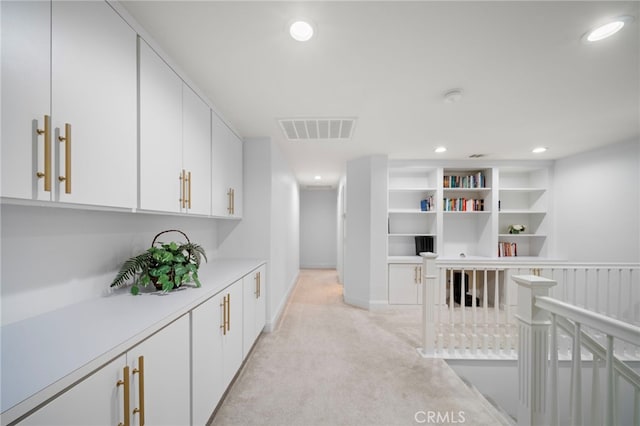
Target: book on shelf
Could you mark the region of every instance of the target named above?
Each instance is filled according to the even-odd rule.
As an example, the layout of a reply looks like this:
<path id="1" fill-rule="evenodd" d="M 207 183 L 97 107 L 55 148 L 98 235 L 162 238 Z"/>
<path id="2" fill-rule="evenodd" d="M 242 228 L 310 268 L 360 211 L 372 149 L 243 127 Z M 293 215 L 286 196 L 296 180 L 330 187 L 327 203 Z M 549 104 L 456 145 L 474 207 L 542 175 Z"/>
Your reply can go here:
<path id="1" fill-rule="evenodd" d="M 443 185 L 444 188 L 485 188 L 486 186 L 485 175 L 481 172 L 477 172 L 477 173 L 465 176 L 455 175 L 445 175 Z"/>
<path id="2" fill-rule="evenodd" d="M 433 196 L 430 196 L 420 201 L 420 210 L 423 211 L 431 211 L 435 210 L 435 205 L 433 201 Z"/>
<path id="3" fill-rule="evenodd" d="M 484 199 L 477 199 L 455 198 L 443 198 L 443 211 L 484 211 Z"/>
<path id="4" fill-rule="evenodd" d="M 512 257 L 517 256 L 517 244 L 514 242 L 499 242 L 498 245 L 498 256 L 501 257 Z"/>

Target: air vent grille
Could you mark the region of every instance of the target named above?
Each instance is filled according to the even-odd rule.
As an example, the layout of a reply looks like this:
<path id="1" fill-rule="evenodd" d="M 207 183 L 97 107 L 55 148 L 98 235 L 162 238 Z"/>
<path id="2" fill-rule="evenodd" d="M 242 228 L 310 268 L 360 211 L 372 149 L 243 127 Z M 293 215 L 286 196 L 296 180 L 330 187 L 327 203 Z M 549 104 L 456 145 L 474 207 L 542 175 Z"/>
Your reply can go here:
<path id="1" fill-rule="evenodd" d="M 472 154 L 468 156 L 470 157 L 468 158 L 481 158 L 486 156 L 486 154 Z"/>
<path id="2" fill-rule="evenodd" d="M 355 127 L 355 118 L 323 118 L 321 119 L 297 118 L 295 119 L 279 119 L 278 121 L 285 136 L 289 141 L 347 141 L 352 138 Z"/>

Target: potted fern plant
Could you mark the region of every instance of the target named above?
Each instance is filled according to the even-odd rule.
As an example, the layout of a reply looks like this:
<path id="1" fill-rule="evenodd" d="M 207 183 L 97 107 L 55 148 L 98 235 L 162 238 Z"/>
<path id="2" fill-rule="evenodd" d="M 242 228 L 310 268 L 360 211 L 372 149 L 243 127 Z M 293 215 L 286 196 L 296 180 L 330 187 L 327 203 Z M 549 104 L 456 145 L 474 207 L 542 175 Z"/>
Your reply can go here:
<path id="1" fill-rule="evenodd" d="M 125 261 L 111 284 L 114 289 L 122 286 L 132 279 L 131 293 L 135 295 L 139 294 L 141 288 L 152 284 L 159 290 L 167 292 L 184 284 L 193 282 L 197 288 L 201 285 L 197 272 L 203 258 L 207 261 L 204 249 L 199 245 L 191 242 L 184 232 L 177 230 L 165 230 L 156 235 L 149 249 Z M 157 242 L 159 236 L 169 232 L 177 232 L 183 235 L 187 242 L 179 243 L 172 241 L 167 243 Z"/>

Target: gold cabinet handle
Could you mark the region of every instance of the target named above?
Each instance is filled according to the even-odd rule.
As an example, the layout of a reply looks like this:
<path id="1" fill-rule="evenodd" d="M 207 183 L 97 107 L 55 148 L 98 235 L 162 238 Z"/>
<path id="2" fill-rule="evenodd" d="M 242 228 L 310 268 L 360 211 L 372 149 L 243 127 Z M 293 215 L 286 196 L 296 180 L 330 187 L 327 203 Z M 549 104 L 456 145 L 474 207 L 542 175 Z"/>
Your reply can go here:
<path id="1" fill-rule="evenodd" d="M 256 298 L 259 298 L 259 272 L 257 272 L 254 277 L 255 283 L 255 290 L 254 295 L 255 293 Z"/>
<path id="2" fill-rule="evenodd" d="M 65 193 L 70 194 L 72 182 L 71 175 L 71 126 L 68 122 L 65 125 L 65 136 L 58 136 L 58 140 L 65 143 L 65 176 L 59 176 L 58 180 L 65 183 Z"/>
<path id="3" fill-rule="evenodd" d="M 227 297 L 225 296 L 224 295 L 222 303 L 220 305 L 222 308 L 222 323 L 220 327 L 223 331 L 223 335 L 226 335 L 227 327 L 227 313 L 226 315 L 227 307 Z"/>
<path id="4" fill-rule="evenodd" d="M 232 188 L 229 188 L 228 193 L 227 191 L 228 201 L 228 213 L 229 215 L 233 214 L 232 199 Z"/>
<path id="5" fill-rule="evenodd" d="M 144 356 L 139 356 L 138 361 L 138 368 L 133 368 L 133 374 L 138 374 L 139 403 L 139 407 L 135 408 L 132 413 L 135 414 L 139 414 L 139 426 L 144 426 L 145 420 L 145 415 L 144 378 Z"/>
<path id="6" fill-rule="evenodd" d="M 230 331 L 230 294 L 228 294 L 227 297 L 227 306 L 226 313 L 227 317 L 226 321 L 227 327 L 227 331 Z"/>
<path id="7" fill-rule="evenodd" d="M 186 205 L 186 174 L 184 169 L 183 168 L 181 174 L 179 178 L 181 185 L 179 202 L 181 203 L 181 208 L 185 209 Z"/>
<path id="8" fill-rule="evenodd" d="M 192 179 L 191 172 L 189 171 L 187 176 L 188 188 L 188 209 L 191 209 L 192 193 Z"/>
<path id="9" fill-rule="evenodd" d="M 130 390 L 129 371 L 129 367 L 125 366 L 123 369 L 123 379 L 117 381 L 116 386 L 124 386 L 123 399 L 123 411 L 124 415 L 123 422 L 118 423 L 118 426 L 130 426 L 129 409 L 130 411 Z"/>
<path id="10" fill-rule="evenodd" d="M 44 178 L 44 190 L 50 193 L 51 189 L 51 143 L 50 120 L 50 115 L 44 115 L 44 129 L 36 129 L 37 135 L 44 135 L 44 172 L 37 172 L 36 175 L 39 178 Z"/>

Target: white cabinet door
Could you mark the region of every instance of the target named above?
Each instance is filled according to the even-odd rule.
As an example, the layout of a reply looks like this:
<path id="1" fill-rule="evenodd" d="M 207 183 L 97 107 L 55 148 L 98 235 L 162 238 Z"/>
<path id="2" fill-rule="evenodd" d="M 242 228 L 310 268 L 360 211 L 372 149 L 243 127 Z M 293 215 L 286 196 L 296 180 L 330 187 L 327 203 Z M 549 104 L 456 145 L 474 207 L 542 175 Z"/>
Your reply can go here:
<path id="1" fill-rule="evenodd" d="M 223 344 L 222 349 L 223 365 L 224 369 L 223 374 L 223 382 L 225 390 L 242 364 L 243 356 L 243 293 L 242 280 L 235 282 L 222 293 L 227 295 L 228 301 L 228 322 L 226 335 L 223 332 Z"/>
<path id="2" fill-rule="evenodd" d="M 183 105 L 182 124 L 183 132 L 182 138 L 183 146 L 183 167 L 188 175 L 187 192 L 187 208 L 182 210 L 186 212 L 203 215 L 211 215 L 211 110 L 203 100 L 187 86 L 183 83 Z"/>
<path id="3" fill-rule="evenodd" d="M 44 135 L 38 135 L 36 129 L 44 129 L 44 115 L 50 116 L 50 15 L 51 5 L 49 1 L 1 1 L 0 5 L 1 21 L 1 97 L 2 107 L 1 130 L 1 196 L 6 197 L 47 200 L 51 200 L 51 191 L 44 192 L 44 179 L 39 179 L 36 174 L 44 172 Z"/>
<path id="4" fill-rule="evenodd" d="M 233 284 L 192 311 L 192 383 L 193 425 L 205 424 L 215 409 L 220 399 L 241 365 L 242 361 L 243 308 L 242 303 L 242 279 Z"/>
<path id="5" fill-rule="evenodd" d="M 178 76 L 143 40 L 139 38 L 140 72 L 140 159 L 139 169 L 140 209 L 168 212 L 177 212 L 181 211 L 182 185 L 182 81 Z"/>
<path id="6" fill-rule="evenodd" d="M 128 352 L 127 357 L 128 364 L 131 368 L 131 425 L 141 425 L 141 415 L 144 414 L 144 423 L 151 425 L 190 425 L 190 357 L 189 316 L 185 315 L 146 340 Z"/>
<path id="7" fill-rule="evenodd" d="M 418 264 L 390 264 L 388 268 L 388 278 L 389 304 L 416 304 L 420 302 L 422 291 L 422 266 Z"/>
<path id="8" fill-rule="evenodd" d="M 243 278 L 243 300 L 244 304 L 243 309 L 244 321 L 243 325 L 244 329 L 243 336 L 243 358 L 246 358 L 255 341 L 264 328 L 266 321 L 266 266 L 263 265 Z"/>
<path id="9" fill-rule="evenodd" d="M 53 140 L 57 154 L 54 169 L 54 180 L 59 201 L 96 205 L 132 208 L 136 206 L 137 104 L 136 96 L 137 84 L 136 34 L 106 2 L 63 2 L 53 1 L 52 6 L 52 27 L 51 74 Z M 65 129 L 66 124 L 70 124 L 70 136 Z M 58 137 L 66 137 L 67 141 L 60 142 Z"/>
<path id="10" fill-rule="evenodd" d="M 212 118 L 212 215 L 222 217 L 242 217 L 242 190 L 243 180 L 242 175 L 243 171 L 242 156 L 242 142 L 217 115 L 213 113 Z"/>
<path id="11" fill-rule="evenodd" d="M 195 309 L 191 312 L 192 328 L 192 389 L 193 425 L 205 425 L 218 403 L 224 391 L 223 382 L 222 347 L 222 328 L 224 321 L 223 294 L 218 294 Z"/>
<path id="12" fill-rule="evenodd" d="M 74 425 L 83 426 L 124 424 L 124 373 L 126 365 L 126 356 L 122 355 L 64 393 L 17 424 L 28 426 L 65 426 Z"/>

